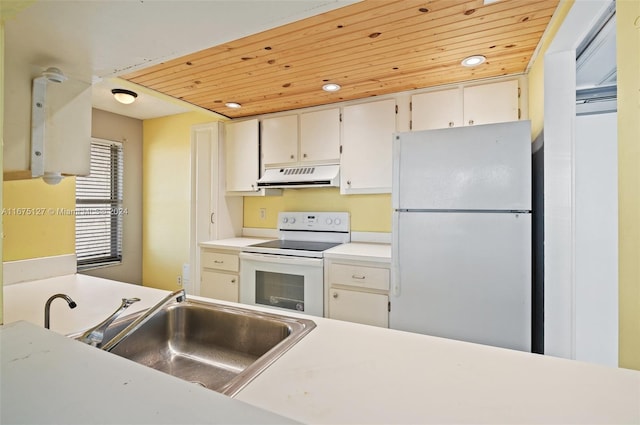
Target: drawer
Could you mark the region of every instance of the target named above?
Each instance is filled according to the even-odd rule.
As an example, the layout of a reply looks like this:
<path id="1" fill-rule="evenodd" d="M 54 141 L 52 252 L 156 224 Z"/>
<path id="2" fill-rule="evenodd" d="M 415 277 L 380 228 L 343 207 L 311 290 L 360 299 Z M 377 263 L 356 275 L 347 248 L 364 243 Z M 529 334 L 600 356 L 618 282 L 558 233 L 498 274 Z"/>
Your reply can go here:
<path id="1" fill-rule="evenodd" d="M 330 283 L 380 290 L 389 290 L 390 273 L 388 269 L 353 265 L 339 264 L 331 264 L 329 272 L 330 274 Z"/>
<path id="2" fill-rule="evenodd" d="M 207 268 L 227 271 L 238 272 L 239 270 L 239 256 L 236 254 L 227 254 L 213 251 L 203 250 L 201 253 L 201 268 Z"/>

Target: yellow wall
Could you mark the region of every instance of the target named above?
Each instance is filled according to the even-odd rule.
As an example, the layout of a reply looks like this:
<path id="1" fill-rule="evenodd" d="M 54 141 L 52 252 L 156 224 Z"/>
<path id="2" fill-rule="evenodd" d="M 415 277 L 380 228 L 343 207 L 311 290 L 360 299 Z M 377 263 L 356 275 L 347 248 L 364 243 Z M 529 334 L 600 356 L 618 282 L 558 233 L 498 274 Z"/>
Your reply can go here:
<path id="1" fill-rule="evenodd" d="M 535 140 L 543 129 L 544 121 L 544 55 L 573 4 L 574 0 L 561 1 L 546 31 L 536 58 L 528 74 L 528 109 L 532 127 L 532 140 Z"/>
<path id="2" fill-rule="evenodd" d="M 4 235 L 3 246 L 3 261 L 9 261 L 75 253 L 75 216 L 71 214 L 65 215 L 63 211 L 73 212 L 75 208 L 75 178 L 69 177 L 63 179 L 61 183 L 53 186 L 46 184 L 42 179 L 7 181 L 3 182 L 3 231 Z"/>
<path id="3" fill-rule="evenodd" d="M 0 210 L 3 206 L 2 200 L 3 192 L 3 158 L 4 144 L 3 140 L 4 128 L 4 94 L 0 98 Z M 0 17 L 0 93 L 4 93 L 4 23 Z M 3 265 L 0 261 L 0 325 L 3 324 Z M 3 234 L 1 230 L 3 229 L 3 216 L 0 214 L 0 235 Z M 0 245 L 0 259 L 3 255 L 3 242 Z M 3 235 L 0 239 L 2 242 L 4 238 Z"/>
<path id="4" fill-rule="evenodd" d="M 338 188 L 319 188 L 315 189 L 285 189 L 282 196 L 244 197 L 244 227 L 253 228 L 270 228 L 275 229 L 277 225 L 277 213 L 283 211 L 345 211 L 350 213 L 351 219 L 351 230 L 357 232 L 390 232 L 392 211 L 391 204 L 391 198 L 389 194 L 375 195 L 349 195 L 341 196 Z M 260 219 L 260 208 L 266 208 L 266 220 Z"/>
<path id="5" fill-rule="evenodd" d="M 619 193 L 619 366 L 640 370 L 640 52 L 640 0 L 617 0 L 617 11 L 618 109 Z"/>
<path id="6" fill-rule="evenodd" d="M 210 122 L 217 120 L 211 115 L 198 112 L 182 114 L 143 121 L 143 173 L 142 202 L 143 215 L 142 222 L 142 277 L 143 285 L 162 289 L 173 290 L 178 289 L 176 281 L 182 270 L 182 264 L 189 262 L 190 208 L 190 127 L 195 124 Z"/>

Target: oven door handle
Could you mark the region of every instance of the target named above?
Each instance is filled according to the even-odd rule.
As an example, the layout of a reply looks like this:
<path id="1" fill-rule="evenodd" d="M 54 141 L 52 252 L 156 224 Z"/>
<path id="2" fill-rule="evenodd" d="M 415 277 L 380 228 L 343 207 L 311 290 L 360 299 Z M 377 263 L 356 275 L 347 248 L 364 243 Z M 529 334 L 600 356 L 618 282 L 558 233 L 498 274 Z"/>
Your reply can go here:
<path id="1" fill-rule="evenodd" d="M 268 263 L 297 265 L 323 267 L 323 259 L 321 258 L 293 257 L 295 256 L 277 255 L 269 254 L 251 253 L 241 252 L 239 256 L 241 260 L 245 260 L 263 262 Z"/>

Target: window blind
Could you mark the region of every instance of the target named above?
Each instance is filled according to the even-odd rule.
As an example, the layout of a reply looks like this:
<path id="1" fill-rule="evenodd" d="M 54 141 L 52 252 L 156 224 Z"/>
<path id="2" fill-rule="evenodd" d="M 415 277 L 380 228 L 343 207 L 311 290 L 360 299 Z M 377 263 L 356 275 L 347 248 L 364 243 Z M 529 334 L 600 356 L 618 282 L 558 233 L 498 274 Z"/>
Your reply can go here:
<path id="1" fill-rule="evenodd" d="M 92 140 L 91 145 L 91 164 L 89 177 L 76 177 L 76 251 L 78 270 L 84 270 L 114 263 L 120 263 L 122 259 L 122 232 L 123 216 L 128 212 L 123 207 L 123 149 L 122 144 L 117 142 Z"/>

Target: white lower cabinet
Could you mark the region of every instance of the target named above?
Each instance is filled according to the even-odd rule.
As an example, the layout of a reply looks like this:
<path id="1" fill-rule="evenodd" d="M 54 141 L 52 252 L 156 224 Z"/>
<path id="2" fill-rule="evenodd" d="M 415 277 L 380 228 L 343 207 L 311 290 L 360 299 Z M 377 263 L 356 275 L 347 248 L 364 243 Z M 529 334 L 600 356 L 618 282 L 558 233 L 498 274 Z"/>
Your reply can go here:
<path id="1" fill-rule="evenodd" d="M 202 248 L 200 261 L 201 267 L 200 280 L 200 295 L 206 297 L 227 301 L 235 302 L 239 302 L 239 257 L 238 253 L 231 251 L 215 250 L 206 248 Z"/>
<path id="2" fill-rule="evenodd" d="M 389 299 L 388 295 L 390 271 L 388 265 L 375 262 L 369 262 L 338 260 L 329 260 L 326 269 L 326 280 L 325 284 L 328 288 L 328 314 L 329 318 L 383 327 L 388 327 Z"/>

